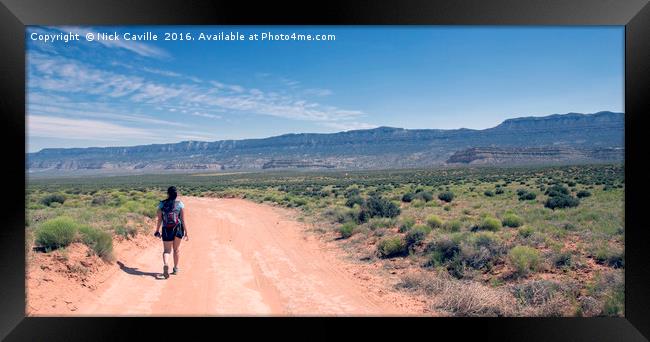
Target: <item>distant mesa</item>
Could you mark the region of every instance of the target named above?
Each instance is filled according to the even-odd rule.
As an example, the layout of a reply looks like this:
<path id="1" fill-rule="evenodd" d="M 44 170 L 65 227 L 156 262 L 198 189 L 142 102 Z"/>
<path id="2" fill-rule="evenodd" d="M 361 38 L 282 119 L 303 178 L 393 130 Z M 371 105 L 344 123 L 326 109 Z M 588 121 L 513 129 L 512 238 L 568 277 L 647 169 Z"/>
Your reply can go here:
<path id="1" fill-rule="evenodd" d="M 622 161 L 624 153 L 624 113 L 600 112 L 592 114 L 569 113 L 537 117 L 524 117 L 509 119 L 495 127 L 481 130 L 467 129 L 411 129 L 384 127 L 327 134 L 319 133 L 286 134 L 262 139 L 226 140 L 212 142 L 188 141 L 177 143 L 146 145 L 126 147 L 47 149 L 27 154 L 26 168 L 30 174 L 78 172 L 100 173 L 106 171 L 143 172 L 200 170 L 328 169 L 380 169 L 426 167 L 452 165 L 507 165 L 586 162 L 594 163 Z"/>

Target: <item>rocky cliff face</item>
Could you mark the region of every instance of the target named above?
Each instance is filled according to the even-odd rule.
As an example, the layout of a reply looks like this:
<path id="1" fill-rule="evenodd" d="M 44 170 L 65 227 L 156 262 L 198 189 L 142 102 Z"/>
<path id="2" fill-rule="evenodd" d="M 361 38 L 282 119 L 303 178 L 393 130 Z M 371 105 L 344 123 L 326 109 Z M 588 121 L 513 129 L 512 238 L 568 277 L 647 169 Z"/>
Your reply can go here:
<path id="1" fill-rule="evenodd" d="M 447 161 L 448 164 L 491 165 L 515 165 L 538 164 L 543 163 L 547 164 L 564 163 L 587 163 L 610 162 L 619 162 L 624 160 L 624 150 L 621 148 L 605 148 L 585 149 L 563 148 L 554 147 L 544 148 L 491 148 L 474 148 L 458 151 L 451 156 Z"/>
<path id="2" fill-rule="evenodd" d="M 396 168 L 433 166 L 448 163 L 475 163 L 480 161 L 488 164 L 493 162 L 506 163 L 510 160 L 527 160 L 534 163 L 555 160 L 565 162 L 589 160 L 600 161 L 614 160 L 607 149 L 621 149 L 624 145 L 624 117 L 623 113 L 600 112 L 593 114 L 568 114 L 510 119 L 495 127 L 483 130 L 458 129 L 452 130 L 422 129 L 408 129 L 385 127 L 328 134 L 289 134 L 262 139 L 228 140 L 209 142 L 186 141 L 186 142 L 125 147 L 54 149 L 45 149 L 36 153 L 27 154 L 27 168 L 31 171 L 56 170 L 216 170 L 239 169 L 294 168 Z"/>

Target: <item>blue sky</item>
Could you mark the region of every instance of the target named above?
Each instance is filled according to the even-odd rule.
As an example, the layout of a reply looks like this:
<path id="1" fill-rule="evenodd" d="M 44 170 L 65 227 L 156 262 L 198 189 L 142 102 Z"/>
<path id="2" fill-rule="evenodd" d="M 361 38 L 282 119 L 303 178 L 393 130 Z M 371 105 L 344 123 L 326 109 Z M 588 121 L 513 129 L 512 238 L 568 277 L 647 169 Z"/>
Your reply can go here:
<path id="1" fill-rule="evenodd" d="M 129 27 L 30 27 L 27 31 L 27 147 L 29 152 L 54 147 L 121 146 L 184 141 L 256 138 L 299 132 L 331 132 L 387 126 L 410 128 L 463 128 L 481 129 L 495 126 L 507 118 L 573 112 L 624 111 L 624 27 L 484 27 L 480 26 L 356 27 L 234 27 L 133 26 Z M 191 32 L 195 38 L 199 32 L 284 33 L 336 34 L 335 41 L 124 41 L 87 42 L 82 38 L 86 32 L 142 33 L 148 30 L 162 38 L 164 32 Z M 48 43 L 31 40 L 31 34 L 55 34 L 64 32 L 81 33 L 82 41 Z"/>

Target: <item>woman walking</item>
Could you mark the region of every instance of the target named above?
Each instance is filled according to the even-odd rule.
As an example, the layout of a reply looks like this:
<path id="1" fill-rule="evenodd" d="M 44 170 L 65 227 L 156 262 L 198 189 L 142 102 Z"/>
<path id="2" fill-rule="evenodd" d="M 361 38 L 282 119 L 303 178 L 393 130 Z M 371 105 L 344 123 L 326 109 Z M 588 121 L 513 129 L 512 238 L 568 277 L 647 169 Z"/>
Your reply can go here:
<path id="1" fill-rule="evenodd" d="M 189 237 L 187 228 L 187 224 L 184 218 L 184 205 L 181 200 L 176 200 L 178 194 L 175 186 L 170 186 L 167 191 L 167 199 L 160 201 L 157 214 L 158 219 L 157 222 L 155 236 L 162 237 L 164 250 L 163 251 L 163 276 L 168 279 L 169 273 L 168 263 L 169 255 L 173 248 L 173 255 L 174 265 L 172 275 L 178 274 L 179 270 L 180 245 L 183 237 L 189 242 Z"/>

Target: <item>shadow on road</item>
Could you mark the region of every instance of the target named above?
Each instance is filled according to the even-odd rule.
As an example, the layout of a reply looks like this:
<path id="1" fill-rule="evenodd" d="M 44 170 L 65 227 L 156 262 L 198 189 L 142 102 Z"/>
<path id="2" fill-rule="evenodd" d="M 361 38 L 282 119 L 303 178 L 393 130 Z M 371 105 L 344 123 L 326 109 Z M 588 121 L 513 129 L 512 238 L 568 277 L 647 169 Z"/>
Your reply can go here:
<path id="1" fill-rule="evenodd" d="M 121 270 L 131 275 L 142 276 L 150 276 L 155 278 L 156 279 L 160 279 L 162 275 L 160 273 L 152 272 L 146 272 L 140 271 L 136 268 L 130 267 L 125 266 L 122 262 L 118 261 L 117 262 L 117 263 L 120 267 Z"/>

